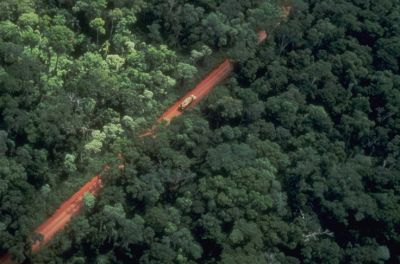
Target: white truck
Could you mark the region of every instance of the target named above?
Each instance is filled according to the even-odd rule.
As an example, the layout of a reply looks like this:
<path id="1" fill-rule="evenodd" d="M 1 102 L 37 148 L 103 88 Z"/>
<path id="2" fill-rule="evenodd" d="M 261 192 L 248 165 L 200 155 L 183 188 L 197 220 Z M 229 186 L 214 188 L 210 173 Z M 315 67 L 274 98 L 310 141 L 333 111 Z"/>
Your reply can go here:
<path id="1" fill-rule="evenodd" d="M 181 111 L 185 110 L 188 106 L 196 100 L 196 96 L 195 95 L 191 95 L 187 97 L 186 97 L 179 106 L 179 110 Z"/>

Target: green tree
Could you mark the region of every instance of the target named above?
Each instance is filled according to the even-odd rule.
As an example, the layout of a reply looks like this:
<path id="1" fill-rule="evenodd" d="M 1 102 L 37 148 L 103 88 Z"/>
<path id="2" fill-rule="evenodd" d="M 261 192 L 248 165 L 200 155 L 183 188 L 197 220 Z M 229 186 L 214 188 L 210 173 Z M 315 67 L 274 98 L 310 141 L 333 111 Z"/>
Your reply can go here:
<path id="1" fill-rule="evenodd" d="M 99 44 L 99 38 L 100 34 L 104 35 L 106 32 L 104 27 L 105 25 L 105 21 L 101 18 L 98 17 L 90 21 L 89 26 L 96 31 L 96 42 L 98 46 Z"/>
<path id="2" fill-rule="evenodd" d="M 48 36 L 50 47 L 55 51 L 56 55 L 56 60 L 54 68 L 54 71 L 57 72 L 59 59 L 60 55 L 68 53 L 72 51 L 74 47 L 75 41 L 75 36 L 74 32 L 69 29 L 68 27 L 61 25 L 57 25 L 50 27 L 50 28 L 47 34 Z"/>
<path id="3" fill-rule="evenodd" d="M 183 81 L 185 80 L 192 79 L 194 75 L 195 76 L 197 72 L 197 68 L 189 64 L 179 62 L 177 66 L 177 73 L 179 77 L 177 77 Z"/>

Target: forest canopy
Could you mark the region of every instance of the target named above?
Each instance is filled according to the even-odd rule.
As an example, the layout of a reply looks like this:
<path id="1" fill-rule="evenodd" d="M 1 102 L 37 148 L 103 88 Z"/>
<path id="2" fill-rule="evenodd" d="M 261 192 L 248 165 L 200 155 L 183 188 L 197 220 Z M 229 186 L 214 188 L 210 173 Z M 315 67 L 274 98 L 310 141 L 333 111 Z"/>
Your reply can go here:
<path id="1" fill-rule="evenodd" d="M 396 0 L 295 0 L 288 2 L 273 0 L 136 0 L 1 0 L 0 5 L 0 253 L 10 252 L 19 263 L 273 263 L 399 263 L 400 246 L 400 2 Z M 36 254 L 30 251 L 35 228 L 56 210 L 58 206 L 108 163 L 112 168 L 101 175 L 105 186 L 99 196 L 85 195 L 83 210 L 52 242 Z M 225 58 L 231 58 L 236 64 L 232 75 L 195 107 L 173 121 L 168 127 L 158 126 L 155 137 L 137 137 L 151 127 L 158 116 Z M 257 45 L 257 33 L 260 29 L 268 32 L 267 42 Z M 282 21 L 282 5 L 291 5 L 290 17 Z M 119 153 L 123 153 L 124 169 L 118 170 Z"/>

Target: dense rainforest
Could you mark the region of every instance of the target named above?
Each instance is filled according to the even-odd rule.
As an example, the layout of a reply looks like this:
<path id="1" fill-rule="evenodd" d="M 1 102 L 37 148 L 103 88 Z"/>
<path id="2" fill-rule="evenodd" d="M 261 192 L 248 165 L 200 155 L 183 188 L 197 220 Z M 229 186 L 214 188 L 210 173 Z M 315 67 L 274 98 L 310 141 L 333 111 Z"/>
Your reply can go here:
<path id="1" fill-rule="evenodd" d="M 252 263 L 400 263 L 400 0 L 294 0 L 289 2 L 263 0 L 1 0 L 0 5 L 0 254 L 10 252 L 19 263 Z M 51 243 L 35 255 L 30 252 L 34 229 L 85 182 L 106 164 L 112 168 L 103 173 L 104 188 L 98 197 L 85 195 L 84 209 Z M 234 73 L 204 100 L 167 126 L 157 127 L 155 137 L 137 137 L 149 128 L 164 109 L 191 88 L 208 71 L 226 56 L 236 61 Z M 268 40 L 258 47 L 256 32 L 261 29 L 268 31 Z M 292 5 L 291 15 L 282 23 L 281 5 Z M 124 170 L 117 169 L 122 157 L 117 153 L 123 153 Z"/>

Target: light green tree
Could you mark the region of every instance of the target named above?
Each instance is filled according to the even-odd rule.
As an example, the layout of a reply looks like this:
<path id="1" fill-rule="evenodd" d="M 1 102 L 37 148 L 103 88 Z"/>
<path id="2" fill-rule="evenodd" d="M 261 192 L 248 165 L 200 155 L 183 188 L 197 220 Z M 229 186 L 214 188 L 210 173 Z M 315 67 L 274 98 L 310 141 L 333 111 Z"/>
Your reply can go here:
<path id="1" fill-rule="evenodd" d="M 88 192 L 86 192 L 83 199 L 84 204 L 86 208 L 91 209 L 94 207 L 96 199 L 94 195 L 92 193 Z"/>
<path id="2" fill-rule="evenodd" d="M 96 31 L 96 42 L 98 46 L 99 44 L 99 38 L 100 34 L 103 35 L 106 33 L 104 26 L 105 26 L 105 21 L 101 18 L 98 17 L 92 20 L 91 20 L 89 24 L 92 29 Z"/>
<path id="3" fill-rule="evenodd" d="M 73 154 L 66 154 L 64 160 L 64 167 L 68 173 L 74 173 L 77 169 L 75 162 L 76 158 L 77 157 Z"/>
<path id="4" fill-rule="evenodd" d="M 193 78 L 193 77 L 197 72 L 197 68 L 189 64 L 185 63 L 179 62 L 176 69 L 180 79 L 183 81 L 186 80 Z"/>

